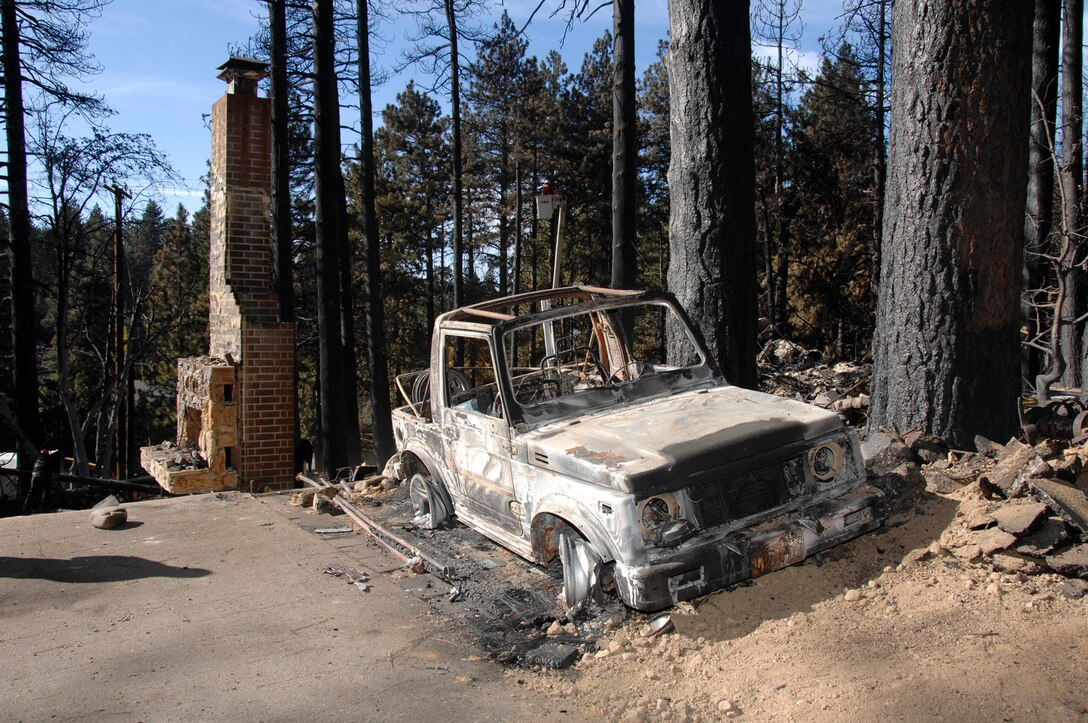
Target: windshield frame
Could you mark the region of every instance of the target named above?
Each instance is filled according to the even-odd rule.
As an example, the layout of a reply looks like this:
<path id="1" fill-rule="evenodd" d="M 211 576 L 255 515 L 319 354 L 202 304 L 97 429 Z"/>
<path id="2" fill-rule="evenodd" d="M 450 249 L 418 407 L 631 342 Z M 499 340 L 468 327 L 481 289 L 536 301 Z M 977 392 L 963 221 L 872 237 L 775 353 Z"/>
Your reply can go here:
<path id="1" fill-rule="evenodd" d="M 725 382 L 697 330 L 675 298 L 665 292 L 647 292 L 631 297 L 599 299 L 545 310 L 499 323 L 492 327 L 492 345 L 499 368 L 498 379 L 503 405 L 511 425 L 527 429 L 571 417 L 600 412 L 630 403 L 707 386 L 719 385 Z M 530 404 L 522 404 L 517 401 L 507 353 L 508 341 L 516 332 L 566 318 L 647 306 L 665 307 L 676 323 L 669 328 L 682 329 L 700 361 L 692 365 L 660 370 L 631 379 L 610 381 L 603 386 L 591 388 Z M 630 342 L 614 324 L 616 317 L 612 316 L 605 323 L 612 327 L 621 346 L 630 355 Z"/>

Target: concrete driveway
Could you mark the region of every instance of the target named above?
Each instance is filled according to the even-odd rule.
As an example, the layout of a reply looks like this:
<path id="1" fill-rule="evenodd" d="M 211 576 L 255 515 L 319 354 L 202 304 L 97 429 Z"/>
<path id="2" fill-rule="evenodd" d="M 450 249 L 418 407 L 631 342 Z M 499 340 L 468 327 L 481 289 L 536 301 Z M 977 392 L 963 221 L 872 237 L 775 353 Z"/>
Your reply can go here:
<path id="1" fill-rule="evenodd" d="M 519 685 L 517 677 L 486 660 L 460 632 L 436 617 L 389 574 L 398 564 L 357 535 L 320 537 L 292 520 L 305 514 L 281 497 L 231 493 L 128 504 L 129 523 L 110 532 L 91 527 L 86 511 L 1 519 L 0 527 L 0 718 L 11 720 L 81 719 L 170 720 L 581 720 L 590 717 L 567 700 L 552 700 Z M 369 592 L 324 571 L 327 567 L 358 570 L 369 575 Z M 322 517 L 329 527 L 345 520 Z"/>

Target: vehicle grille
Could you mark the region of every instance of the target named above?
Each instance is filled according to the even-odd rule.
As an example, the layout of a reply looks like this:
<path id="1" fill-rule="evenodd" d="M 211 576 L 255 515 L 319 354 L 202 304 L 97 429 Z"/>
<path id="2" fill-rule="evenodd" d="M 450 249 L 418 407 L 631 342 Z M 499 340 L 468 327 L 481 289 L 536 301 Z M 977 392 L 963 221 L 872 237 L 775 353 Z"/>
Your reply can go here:
<path id="1" fill-rule="evenodd" d="M 797 458 L 784 463 L 779 463 L 748 473 L 692 486 L 687 491 L 692 502 L 695 515 L 700 527 L 707 528 L 723 524 L 769 510 L 785 504 L 792 498 L 805 491 L 808 486 L 801 459 Z"/>

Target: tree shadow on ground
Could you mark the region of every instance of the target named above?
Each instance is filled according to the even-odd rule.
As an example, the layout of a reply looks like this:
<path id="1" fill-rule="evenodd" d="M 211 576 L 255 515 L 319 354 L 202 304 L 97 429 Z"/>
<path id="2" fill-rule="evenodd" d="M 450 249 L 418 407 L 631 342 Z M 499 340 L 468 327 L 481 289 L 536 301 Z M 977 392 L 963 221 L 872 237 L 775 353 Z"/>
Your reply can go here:
<path id="1" fill-rule="evenodd" d="M 76 556 L 70 559 L 0 557 L 0 577 L 19 579 L 39 579 L 65 583 L 96 583 L 133 580 L 152 577 L 195 578 L 210 575 L 211 571 L 202 568 L 178 567 L 140 557 L 120 555 Z"/>
<path id="2" fill-rule="evenodd" d="M 888 567 L 894 568 L 905 560 L 911 552 L 925 549 L 940 537 L 956 513 L 958 502 L 923 491 L 891 502 L 890 516 L 880 529 L 830 549 L 799 564 L 781 569 L 754 580 L 706 596 L 694 602 L 698 611 L 696 616 L 673 615 L 677 631 L 692 637 L 704 637 L 710 640 L 729 640 L 744 637 L 767 621 L 788 619 L 795 614 L 810 612 L 816 604 L 842 595 L 845 589 L 860 587 L 880 575 Z"/>

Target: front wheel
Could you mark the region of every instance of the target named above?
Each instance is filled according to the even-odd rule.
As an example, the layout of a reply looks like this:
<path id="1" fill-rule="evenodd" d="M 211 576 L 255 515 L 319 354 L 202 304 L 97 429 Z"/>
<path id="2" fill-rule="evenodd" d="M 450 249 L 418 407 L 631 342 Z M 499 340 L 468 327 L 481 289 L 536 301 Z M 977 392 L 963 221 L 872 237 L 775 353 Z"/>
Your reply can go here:
<path id="1" fill-rule="evenodd" d="M 563 603 L 567 610 L 567 616 L 572 617 L 590 602 L 600 597 L 602 560 L 591 543 L 571 531 L 560 534 L 560 546 L 559 555 L 563 569 Z"/>
<path id="2" fill-rule="evenodd" d="M 448 521 L 452 515 L 452 508 L 441 482 L 428 475 L 417 473 L 411 477 L 409 485 L 409 493 L 416 515 L 413 521 L 418 525 L 427 529 L 436 529 Z"/>

